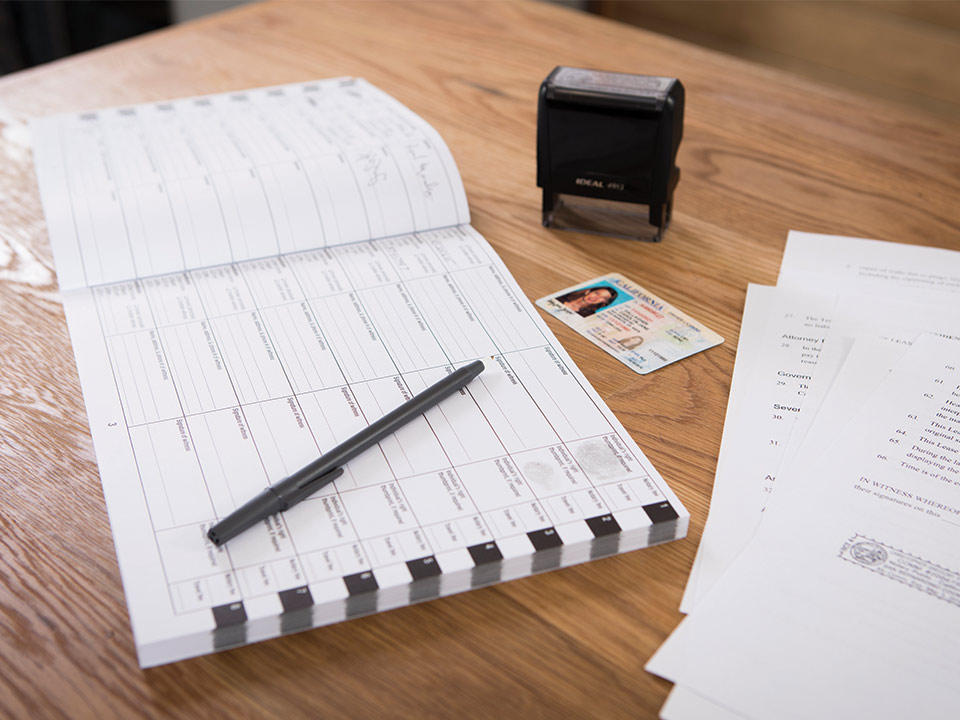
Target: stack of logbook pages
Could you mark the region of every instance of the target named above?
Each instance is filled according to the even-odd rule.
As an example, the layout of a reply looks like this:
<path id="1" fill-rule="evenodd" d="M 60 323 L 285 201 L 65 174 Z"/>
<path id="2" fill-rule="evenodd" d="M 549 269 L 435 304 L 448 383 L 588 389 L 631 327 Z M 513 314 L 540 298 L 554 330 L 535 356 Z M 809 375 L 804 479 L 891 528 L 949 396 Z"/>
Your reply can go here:
<path id="1" fill-rule="evenodd" d="M 701 718 L 960 718 L 960 253 L 931 247 L 790 232 L 776 287 L 749 286 L 709 516 L 681 608 L 688 616 L 649 662 L 646 669 L 676 683 L 660 715 L 666 720 Z"/>

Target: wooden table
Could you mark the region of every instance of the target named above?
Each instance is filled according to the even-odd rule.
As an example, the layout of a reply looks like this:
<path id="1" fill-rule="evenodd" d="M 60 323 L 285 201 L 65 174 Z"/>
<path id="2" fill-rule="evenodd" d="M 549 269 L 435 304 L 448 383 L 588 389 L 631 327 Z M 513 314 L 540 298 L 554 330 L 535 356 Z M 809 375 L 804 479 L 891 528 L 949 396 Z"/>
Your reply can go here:
<path id="1" fill-rule="evenodd" d="M 543 4 L 374 3 L 255 5 L 0 79 L 0 647 L 0 716 L 7 717 L 358 717 L 654 717 L 670 685 L 642 671 L 647 659 L 680 619 L 677 607 L 705 519 L 747 282 L 774 283 L 788 228 L 960 248 L 960 125 L 870 101 L 605 20 Z M 693 514 L 687 540 L 147 671 L 139 670 L 34 177 L 25 122 L 44 114 L 334 76 L 362 75 L 417 111 L 442 133 L 462 169 L 475 225 L 498 250 L 531 299 L 608 271 L 621 271 L 726 336 L 726 344 L 643 378 L 550 319 L 559 338 Z M 540 226 L 540 192 L 534 183 L 537 85 L 557 63 L 680 77 L 687 88 L 686 126 L 673 225 L 661 245 L 550 231 Z"/>

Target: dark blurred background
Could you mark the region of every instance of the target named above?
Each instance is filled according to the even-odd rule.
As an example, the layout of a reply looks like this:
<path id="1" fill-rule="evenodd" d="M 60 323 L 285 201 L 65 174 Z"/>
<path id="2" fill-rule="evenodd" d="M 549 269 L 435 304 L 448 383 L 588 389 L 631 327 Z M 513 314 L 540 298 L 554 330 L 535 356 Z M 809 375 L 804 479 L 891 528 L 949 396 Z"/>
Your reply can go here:
<path id="1" fill-rule="evenodd" d="M 954 119 L 960 118 L 960 0 L 551 0 L 578 9 L 612 18 L 720 51 L 790 71 L 812 79 Z M 251 0 L 0 0 L 0 75 L 245 3 Z"/>
<path id="2" fill-rule="evenodd" d="M 115 0 L 68 1 L 62 0 L 2 0 L 0 4 L 0 74 L 16 71 L 166 26 L 173 22 L 173 3 L 165 1 L 147 2 Z"/>

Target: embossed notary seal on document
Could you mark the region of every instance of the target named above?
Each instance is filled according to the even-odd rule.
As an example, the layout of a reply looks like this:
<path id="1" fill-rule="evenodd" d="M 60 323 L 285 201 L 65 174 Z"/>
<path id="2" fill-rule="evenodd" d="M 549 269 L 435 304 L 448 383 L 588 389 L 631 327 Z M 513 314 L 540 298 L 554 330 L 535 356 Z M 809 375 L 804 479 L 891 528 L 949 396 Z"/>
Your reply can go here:
<path id="1" fill-rule="evenodd" d="M 862 535 L 856 534 L 843 543 L 838 556 L 841 559 L 918 591 L 960 607 L 960 572 L 888 544 Z"/>
<path id="2" fill-rule="evenodd" d="M 885 549 L 876 542 L 862 541 L 856 543 L 851 546 L 849 552 L 851 557 L 859 563 L 869 567 L 874 567 L 883 563 L 888 559 L 888 555 Z"/>

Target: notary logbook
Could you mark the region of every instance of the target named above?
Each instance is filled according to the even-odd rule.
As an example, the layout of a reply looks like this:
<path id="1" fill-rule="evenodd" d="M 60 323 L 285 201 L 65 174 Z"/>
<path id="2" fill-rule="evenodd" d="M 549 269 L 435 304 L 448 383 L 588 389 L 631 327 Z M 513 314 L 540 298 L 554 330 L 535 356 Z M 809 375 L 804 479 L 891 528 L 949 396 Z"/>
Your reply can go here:
<path id="1" fill-rule="evenodd" d="M 437 132 L 407 108 L 363 80 L 346 78 L 70 114 L 37 120 L 32 127 L 38 179 L 140 663 L 151 666 L 684 536 L 688 513 L 547 328 L 491 246 L 470 225 L 466 195 L 452 155 Z M 210 524 L 456 368 L 482 358 L 488 369 L 467 387 L 346 466 L 344 476 L 297 507 L 269 519 L 218 550 L 205 536 Z"/>

